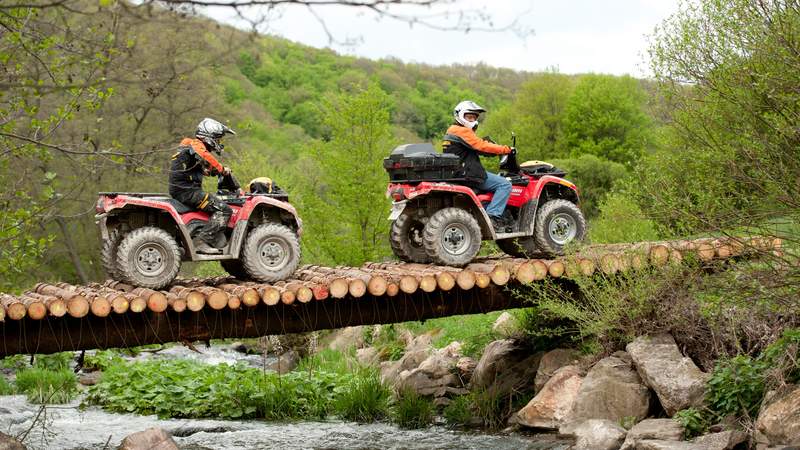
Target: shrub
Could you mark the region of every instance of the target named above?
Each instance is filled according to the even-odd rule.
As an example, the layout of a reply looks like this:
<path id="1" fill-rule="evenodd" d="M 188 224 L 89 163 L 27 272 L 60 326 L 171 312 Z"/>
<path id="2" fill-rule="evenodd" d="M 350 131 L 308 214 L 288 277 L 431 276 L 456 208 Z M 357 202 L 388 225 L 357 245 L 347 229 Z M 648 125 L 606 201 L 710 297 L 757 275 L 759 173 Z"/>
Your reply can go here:
<path id="1" fill-rule="evenodd" d="M 103 371 L 108 369 L 110 366 L 124 362 L 124 360 L 120 357 L 118 353 L 112 350 L 101 350 L 103 351 L 98 351 L 93 354 L 88 354 L 84 356 L 83 369 L 91 371 L 92 370 L 99 370 Z"/>
<path id="2" fill-rule="evenodd" d="M 646 217 L 639 206 L 633 198 L 623 193 L 609 193 L 599 204 L 599 215 L 591 224 L 590 228 L 591 232 L 590 237 L 593 242 L 600 243 L 612 243 L 650 241 L 660 239 L 654 222 Z"/>
<path id="3" fill-rule="evenodd" d="M 435 409 L 432 401 L 425 397 L 420 395 L 415 391 L 408 389 L 400 392 L 397 397 L 393 410 L 393 420 L 402 428 L 422 428 L 428 426 L 433 420 Z"/>
<path id="4" fill-rule="evenodd" d="M 377 370 L 370 368 L 365 368 L 359 370 L 338 392 L 335 404 L 335 410 L 343 419 L 361 422 L 370 422 L 382 419 L 387 415 L 390 391 L 381 381 Z"/>
<path id="5" fill-rule="evenodd" d="M 496 429 L 500 428 L 505 424 L 507 415 L 503 400 L 500 394 L 491 389 L 473 391 L 470 395 L 473 409 L 476 415 L 481 421 L 484 426 L 491 429 Z"/>
<path id="6" fill-rule="evenodd" d="M 35 355 L 34 360 L 34 367 L 52 371 L 59 371 L 69 369 L 73 359 L 73 352 L 62 352 L 58 353 L 45 355 Z"/>
<path id="7" fill-rule="evenodd" d="M 557 167 L 567 171 L 566 178 L 573 182 L 579 187 L 581 196 L 581 208 L 584 214 L 589 218 L 595 217 L 599 213 L 599 208 L 607 193 L 611 191 L 612 187 L 627 176 L 628 172 L 622 164 L 606 160 L 590 154 L 585 154 L 576 158 L 550 161 Z"/>
<path id="8" fill-rule="evenodd" d="M 765 388 L 764 381 L 764 366 L 763 361 L 755 361 L 747 355 L 740 355 L 728 360 L 719 361 L 708 382 L 708 389 L 706 397 L 710 407 L 718 416 L 732 415 L 750 417 L 755 417 L 763 397 Z"/>
<path id="9" fill-rule="evenodd" d="M 469 424 L 472 418 L 471 400 L 469 396 L 465 395 L 454 398 L 449 405 L 446 406 L 443 412 L 444 417 L 449 425 L 454 426 L 465 426 Z"/>
<path id="10" fill-rule="evenodd" d="M 67 403 L 73 399 L 77 392 L 76 378 L 72 370 L 66 369 L 55 371 L 35 367 L 19 371 L 16 376 L 16 383 L 17 391 L 26 395 L 29 402 L 40 404 L 60 404 Z"/>

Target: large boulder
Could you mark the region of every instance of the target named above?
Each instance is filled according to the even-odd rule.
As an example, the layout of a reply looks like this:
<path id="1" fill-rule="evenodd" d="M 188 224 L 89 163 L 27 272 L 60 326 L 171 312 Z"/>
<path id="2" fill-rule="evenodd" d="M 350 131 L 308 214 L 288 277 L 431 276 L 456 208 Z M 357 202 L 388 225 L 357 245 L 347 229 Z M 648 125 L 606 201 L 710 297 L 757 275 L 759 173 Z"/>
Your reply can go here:
<path id="1" fill-rule="evenodd" d="M 698 405 L 703 401 L 706 389 L 706 385 L 709 375 L 701 371 L 692 360 L 681 354 L 672 336 L 668 334 L 640 337 L 627 345 L 626 349 L 631 356 L 639 374 L 646 384 L 655 391 L 664 410 L 671 416 L 678 411 L 688 407 Z"/>
<path id="2" fill-rule="evenodd" d="M 510 337 L 514 335 L 519 329 L 519 325 L 517 319 L 512 315 L 508 312 L 503 312 L 495 321 L 492 327 L 492 331 L 496 333 L 501 336 Z"/>
<path id="3" fill-rule="evenodd" d="M 526 427 L 550 429 L 558 429 L 566 420 L 571 412 L 582 382 L 581 371 L 577 366 L 565 366 L 557 371 L 530 402 L 514 415 L 509 421 Z"/>
<path id="4" fill-rule="evenodd" d="M 266 369 L 274 371 L 280 374 L 285 374 L 294 370 L 298 365 L 300 361 L 300 356 L 294 349 L 286 351 L 282 354 L 274 361 L 266 366 Z"/>
<path id="5" fill-rule="evenodd" d="M 759 443 L 773 445 L 800 445 L 800 385 L 787 385 L 779 390 L 770 392 L 760 410 L 755 426 L 757 433 L 756 439 Z"/>
<path id="6" fill-rule="evenodd" d="M 418 367 L 433 351 L 431 347 L 432 337 L 430 334 L 424 334 L 410 339 L 406 347 L 404 355 L 397 361 L 388 361 L 382 362 L 380 366 L 381 375 L 381 379 L 385 384 L 393 385 L 402 371 L 411 370 Z"/>
<path id="7" fill-rule="evenodd" d="M 707 434 L 688 442 L 684 441 L 658 440 L 642 440 L 638 442 L 635 448 L 637 450 L 733 450 L 739 448 L 747 448 L 747 443 L 748 437 L 746 433 L 739 431 L 730 430 L 722 432 Z"/>
<path id="8" fill-rule="evenodd" d="M 366 342 L 365 333 L 371 331 L 364 326 L 355 326 L 351 327 L 347 327 L 335 330 L 326 339 L 328 349 L 344 352 L 352 348 L 358 349 L 364 347 Z"/>
<path id="9" fill-rule="evenodd" d="M 444 348 L 433 352 L 415 368 L 402 371 L 398 376 L 394 386 L 398 392 L 408 390 L 423 396 L 432 396 L 436 398 L 444 397 L 450 394 L 464 395 L 468 392 L 464 387 L 464 383 L 457 373 L 457 363 L 461 357 L 460 350 L 461 345 L 456 341 Z"/>
<path id="10" fill-rule="evenodd" d="M 17 439 L 4 433 L 0 432 L 0 450 L 26 450 L 26 447 Z"/>
<path id="11" fill-rule="evenodd" d="M 380 362 L 380 353 L 378 349 L 374 347 L 365 347 L 367 348 L 358 349 L 356 352 L 356 358 L 359 363 L 366 366 L 377 366 Z"/>
<path id="12" fill-rule="evenodd" d="M 576 441 L 571 450 L 618 450 L 626 436 L 626 430 L 613 421 L 602 419 L 590 419 L 583 421 L 574 423 L 559 429 L 559 434 L 574 437 Z"/>
<path id="13" fill-rule="evenodd" d="M 631 366 L 630 356 L 623 352 L 618 352 L 613 355 L 599 361 L 591 368 L 583 380 L 574 405 L 570 420 L 578 422 L 589 419 L 606 419 L 617 423 L 627 418 L 634 418 L 636 422 L 648 416 L 650 401 L 650 391 L 643 384 L 638 374 Z"/>
<path id="14" fill-rule="evenodd" d="M 578 365 L 579 355 L 577 351 L 570 349 L 555 349 L 545 353 L 541 359 L 537 371 L 534 383 L 535 391 L 540 391 L 544 385 L 557 370 L 568 365 Z"/>
<path id="15" fill-rule="evenodd" d="M 646 419 L 633 426 L 628 432 L 625 441 L 620 450 L 635 450 L 639 441 L 646 440 L 681 441 L 684 435 L 684 428 L 678 421 L 671 419 Z"/>
<path id="16" fill-rule="evenodd" d="M 140 432 L 134 433 L 126 437 L 122 442 L 118 450 L 178 450 L 178 447 L 168 432 L 160 428 L 154 427 Z"/>
<path id="17" fill-rule="evenodd" d="M 501 395 L 507 395 L 513 392 L 520 392 L 531 391 L 542 353 L 532 353 L 528 347 L 513 339 L 504 339 L 491 342 L 486 346 L 470 380 L 471 387 L 480 390 L 485 389 Z"/>

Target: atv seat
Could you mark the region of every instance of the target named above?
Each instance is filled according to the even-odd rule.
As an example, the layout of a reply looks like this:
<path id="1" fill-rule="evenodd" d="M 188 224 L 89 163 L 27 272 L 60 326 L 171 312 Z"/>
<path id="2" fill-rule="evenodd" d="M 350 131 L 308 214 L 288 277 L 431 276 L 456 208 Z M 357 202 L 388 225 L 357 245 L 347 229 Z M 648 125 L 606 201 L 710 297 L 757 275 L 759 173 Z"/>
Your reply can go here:
<path id="1" fill-rule="evenodd" d="M 195 209 L 188 206 L 173 198 L 170 198 L 166 201 L 175 208 L 178 214 L 183 214 L 195 211 Z"/>

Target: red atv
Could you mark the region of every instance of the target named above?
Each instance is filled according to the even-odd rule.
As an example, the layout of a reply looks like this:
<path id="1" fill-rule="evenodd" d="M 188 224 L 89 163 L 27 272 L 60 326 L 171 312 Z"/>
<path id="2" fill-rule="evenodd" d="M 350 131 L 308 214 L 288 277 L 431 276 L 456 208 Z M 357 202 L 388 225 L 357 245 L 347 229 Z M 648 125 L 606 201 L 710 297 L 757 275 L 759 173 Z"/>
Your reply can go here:
<path id="1" fill-rule="evenodd" d="M 251 278 L 265 283 L 285 279 L 293 273 L 301 259 L 299 237 L 302 232 L 302 221 L 284 193 L 237 195 L 238 185 L 232 178 L 229 182 L 236 186 L 236 190 L 219 192 L 219 197 L 234 209 L 227 228 L 217 236 L 217 242 L 225 244 L 222 254 L 210 255 L 197 254 L 191 239 L 209 218 L 208 214 L 189 207 L 165 194 L 149 193 L 101 192 L 95 209 L 102 240 L 102 265 L 111 278 L 138 286 L 159 290 L 171 283 L 178 273 L 182 261 L 219 261 L 225 270 L 238 278 Z"/>
<path id="2" fill-rule="evenodd" d="M 504 252 L 516 257 L 534 257 L 562 255 L 566 245 L 572 241 L 584 239 L 586 231 L 586 222 L 580 209 L 578 191 L 574 184 L 562 178 L 566 174 L 547 163 L 535 161 L 518 165 L 515 151 L 502 157 L 500 165 L 501 174 L 512 182 L 512 191 L 504 214 L 508 227 L 495 230 L 484 208 L 492 198 L 492 194 L 481 192 L 464 185 L 463 171 L 459 158 L 455 155 L 437 153 L 431 144 L 408 144 L 397 147 L 388 158 L 384 158 L 384 166 L 391 178 L 386 194 L 394 200 L 391 215 L 390 243 L 394 253 L 401 260 L 420 263 L 434 262 L 442 265 L 461 266 L 469 263 L 479 251 L 482 240 L 494 240 Z"/>

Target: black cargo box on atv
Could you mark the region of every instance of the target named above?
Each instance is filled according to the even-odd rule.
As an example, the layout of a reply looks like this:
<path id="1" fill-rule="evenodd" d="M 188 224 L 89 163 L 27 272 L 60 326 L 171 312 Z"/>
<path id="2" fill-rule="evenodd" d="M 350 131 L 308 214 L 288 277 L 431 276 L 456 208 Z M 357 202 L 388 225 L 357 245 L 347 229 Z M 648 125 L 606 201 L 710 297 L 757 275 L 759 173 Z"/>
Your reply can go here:
<path id="1" fill-rule="evenodd" d="M 407 144 L 398 146 L 391 152 L 390 156 L 384 159 L 384 167 L 393 183 L 416 183 L 424 181 L 433 182 L 445 181 L 450 182 L 464 182 L 463 170 L 458 155 L 437 153 L 432 145 L 427 143 L 422 144 Z"/>

